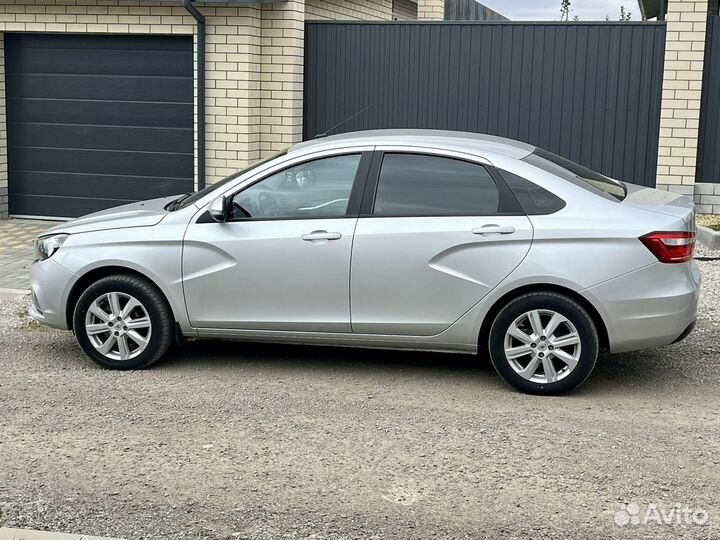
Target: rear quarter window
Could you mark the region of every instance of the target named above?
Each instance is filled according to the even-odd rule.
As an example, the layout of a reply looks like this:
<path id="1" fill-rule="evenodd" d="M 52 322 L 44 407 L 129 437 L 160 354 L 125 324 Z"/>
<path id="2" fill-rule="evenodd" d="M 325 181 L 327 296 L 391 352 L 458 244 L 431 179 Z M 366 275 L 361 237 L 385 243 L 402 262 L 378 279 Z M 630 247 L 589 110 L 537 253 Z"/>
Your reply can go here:
<path id="1" fill-rule="evenodd" d="M 546 215 L 554 213 L 564 208 L 566 204 L 564 200 L 534 183 L 509 171 L 499 170 L 502 177 L 515 196 L 527 215 Z"/>

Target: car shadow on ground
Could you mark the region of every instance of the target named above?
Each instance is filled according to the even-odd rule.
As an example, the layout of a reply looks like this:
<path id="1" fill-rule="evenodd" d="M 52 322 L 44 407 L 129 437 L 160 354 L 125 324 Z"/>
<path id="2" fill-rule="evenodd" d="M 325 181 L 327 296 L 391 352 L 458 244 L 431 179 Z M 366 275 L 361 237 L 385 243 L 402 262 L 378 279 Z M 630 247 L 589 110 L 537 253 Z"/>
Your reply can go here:
<path id="1" fill-rule="evenodd" d="M 175 347 L 152 369 L 171 370 L 216 370 L 248 365 L 281 373 L 342 373 L 346 375 L 428 377 L 450 380 L 467 379 L 486 387 L 496 388 L 505 386 L 486 355 L 479 355 L 364 349 L 357 348 L 253 343 L 201 340 Z M 633 353 L 610 354 L 601 352 L 594 371 L 586 383 L 570 395 L 594 394 L 612 389 L 658 389 L 673 387 L 684 378 L 681 365 L 673 367 L 668 359 L 677 357 L 676 346 Z M 660 363 L 664 369 L 656 369 Z"/>
<path id="2" fill-rule="evenodd" d="M 231 341 L 199 340 L 174 347 L 158 365 L 164 369 L 202 366 L 211 369 L 219 366 L 226 367 L 238 362 L 271 368 L 296 370 L 373 371 L 407 371 L 447 373 L 474 375 L 484 373 L 495 375 L 489 359 L 467 354 L 436 353 L 419 351 L 402 351 L 326 346 L 277 344 Z"/>

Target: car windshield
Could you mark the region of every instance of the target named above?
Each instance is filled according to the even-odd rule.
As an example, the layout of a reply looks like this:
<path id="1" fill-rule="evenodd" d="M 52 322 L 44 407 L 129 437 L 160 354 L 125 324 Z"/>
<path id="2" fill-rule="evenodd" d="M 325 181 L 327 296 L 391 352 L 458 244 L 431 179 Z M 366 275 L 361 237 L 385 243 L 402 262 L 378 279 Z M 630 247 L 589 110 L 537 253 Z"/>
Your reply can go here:
<path id="1" fill-rule="evenodd" d="M 627 188 L 623 183 L 612 179 L 574 162 L 537 147 L 534 152 L 522 160 L 539 168 L 569 181 L 575 185 L 609 199 L 623 201 L 627 195 Z"/>
<path id="2" fill-rule="evenodd" d="M 283 150 L 264 159 L 257 161 L 248 167 L 205 187 L 201 190 L 190 194 L 186 194 L 173 201 L 166 206 L 166 210 L 173 211 L 181 209 L 193 204 L 214 190 L 220 188 L 240 176 L 262 165 L 287 153 L 287 149 Z"/>

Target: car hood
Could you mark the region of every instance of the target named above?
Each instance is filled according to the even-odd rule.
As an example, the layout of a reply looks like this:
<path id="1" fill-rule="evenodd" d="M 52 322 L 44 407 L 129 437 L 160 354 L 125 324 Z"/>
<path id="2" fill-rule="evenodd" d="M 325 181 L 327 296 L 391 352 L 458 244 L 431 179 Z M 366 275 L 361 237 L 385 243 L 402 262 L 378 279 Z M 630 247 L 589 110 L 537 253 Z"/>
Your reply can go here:
<path id="1" fill-rule="evenodd" d="M 75 234 L 79 233 L 123 228 L 152 226 L 157 224 L 168 214 L 164 208 L 168 203 L 180 195 L 175 195 L 166 197 L 122 205 L 97 212 L 60 224 L 44 232 L 43 236 L 60 233 Z"/>

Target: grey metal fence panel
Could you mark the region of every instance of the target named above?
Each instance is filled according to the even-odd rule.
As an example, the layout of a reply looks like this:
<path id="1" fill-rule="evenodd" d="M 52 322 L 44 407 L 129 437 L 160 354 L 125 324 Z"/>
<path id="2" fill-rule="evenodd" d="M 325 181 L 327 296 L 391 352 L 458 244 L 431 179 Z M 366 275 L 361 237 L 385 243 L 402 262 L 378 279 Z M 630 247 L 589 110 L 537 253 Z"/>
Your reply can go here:
<path id="1" fill-rule="evenodd" d="M 720 183 L 720 16 L 710 16 L 708 22 L 708 29 L 709 33 L 706 45 L 703 85 L 699 130 L 698 155 L 696 174 L 696 181 L 703 182 Z"/>
<path id="2" fill-rule="evenodd" d="M 488 133 L 525 141 L 559 154 L 615 178 L 643 185 L 655 185 L 665 34 L 665 23 L 555 23 L 467 22 L 419 23 L 325 22 L 306 22 L 304 138 L 312 138 L 371 103 L 373 107 L 340 127 L 336 132 L 378 128 L 436 128 Z"/>

